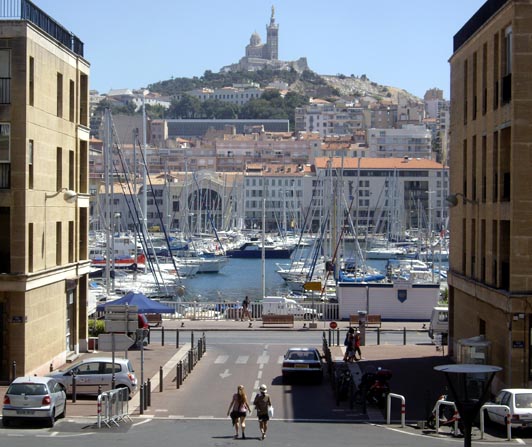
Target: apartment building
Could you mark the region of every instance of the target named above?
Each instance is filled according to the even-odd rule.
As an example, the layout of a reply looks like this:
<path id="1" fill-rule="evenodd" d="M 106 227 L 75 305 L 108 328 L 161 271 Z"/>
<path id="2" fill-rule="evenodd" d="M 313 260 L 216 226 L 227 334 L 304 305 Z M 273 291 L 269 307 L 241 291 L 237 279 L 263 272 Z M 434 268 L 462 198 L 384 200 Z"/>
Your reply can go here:
<path id="1" fill-rule="evenodd" d="M 64 363 L 69 356 L 85 349 L 87 341 L 88 248 L 89 64 L 84 58 L 82 41 L 27 0 L 11 1 L 12 10 L 2 10 L 0 21 L 0 133 L 1 137 L 0 190 L 0 380 L 9 380 L 13 374 L 12 365 L 16 364 L 16 375 L 44 374 L 51 364 L 56 367 Z"/>
<path id="2" fill-rule="evenodd" d="M 532 189 L 530 179 L 532 132 L 530 125 L 532 121 L 530 73 L 532 69 L 530 39 L 532 31 L 532 0 L 488 0 L 454 36 L 454 50 L 451 59 L 451 96 L 450 205 L 450 229 L 451 233 L 449 283 L 450 325 L 449 350 L 458 361 L 463 361 L 466 350 L 460 340 L 480 336 L 489 347 L 488 353 L 479 352 L 475 360 L 504 367 L 496 377 L 492 387 L 530 387 L 532 378 L 532 249 L 532 228 L 530 200 Z"/>
<path id="3" fill-rule="evenodd" d="M 348 135 L 367 128 L 367 123 L 369 123 L 369 115 L 366 110 L 361 107 L 349 106 L 351 107 L 338 107 L 334 104 L 323 100 L 315 99 L 308 106 L 296 108 L 295 113 L 295 131 L 316 132 L 322 137 L 333 135 Z"/>
<path id="4" fill-rule="evenodd" d="M 335 158 L 320 157 L 315 160 L 316 180 L 327 185 L 327 179 L 336 178 L 342 182 L 335 188 L 342 193 L 337 194 L 339 206 L 351 207 L 351 215 L 354 228 L 362 234 L 382 233 L 395 238 L 404 236 L 406 230 L 416 228 L 436 232 L 446 227 L 447 211 L 445 200 L 448 189 L 448 169 L 443 165 L 432 160 L 415 158 Z M 318 190 L 314 198 L 317 202 L 316 207 L 326 209 L 331 201 L 331 191 L 324 187 Z M 349 222 L 345 221 L 346 231 L 354 231 Z"/>
<path id="5" fill-rule="evenodd" d="M 432 158 L 432 135 L 430 130 L 424 125 L 419 125 L 407 124 L 397 129 L 380 129 L 372 128 L 367 131 L 367 140 L 370 157 L 403 157 Z"/>

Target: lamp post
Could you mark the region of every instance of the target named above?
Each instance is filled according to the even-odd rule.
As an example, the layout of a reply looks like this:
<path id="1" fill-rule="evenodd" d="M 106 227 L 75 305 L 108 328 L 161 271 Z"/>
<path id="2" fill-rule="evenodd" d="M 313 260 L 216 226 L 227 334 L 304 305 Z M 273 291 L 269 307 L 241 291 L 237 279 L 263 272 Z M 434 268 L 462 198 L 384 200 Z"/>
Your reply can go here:
<path id="1" fill-rule="evenodd" d="M 500 367 L 491 365 L 473 364 L 448 364 L 434 367 L 434 370 L 439 371 L 444 373 L 449 386 L 450 393 L 459 413 L 464 425 L 464 447 L 471 447 L 471 433 L 473 423 L 486 399 L 492 381 L 496 373 L 503 369 Z"/>

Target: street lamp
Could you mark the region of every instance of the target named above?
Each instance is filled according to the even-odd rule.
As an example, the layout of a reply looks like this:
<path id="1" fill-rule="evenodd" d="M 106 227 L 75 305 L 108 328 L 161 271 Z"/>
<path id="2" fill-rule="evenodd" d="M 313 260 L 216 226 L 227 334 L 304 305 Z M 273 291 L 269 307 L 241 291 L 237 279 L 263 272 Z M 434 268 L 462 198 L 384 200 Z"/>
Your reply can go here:
<path id="1" fill-rule="evenodd" d="M 496 373 L 503 369 L 500 367 L 491 365 L 473 364 L 448 364 L 434 367 L 434 370 L 439 371 L 444 373 L 449 386 L 451 396 L 456 406 L 464 425 L 464 447 L 470 447 L 472 426 L 474 421 L 486 399 L 492 381 Z"/>

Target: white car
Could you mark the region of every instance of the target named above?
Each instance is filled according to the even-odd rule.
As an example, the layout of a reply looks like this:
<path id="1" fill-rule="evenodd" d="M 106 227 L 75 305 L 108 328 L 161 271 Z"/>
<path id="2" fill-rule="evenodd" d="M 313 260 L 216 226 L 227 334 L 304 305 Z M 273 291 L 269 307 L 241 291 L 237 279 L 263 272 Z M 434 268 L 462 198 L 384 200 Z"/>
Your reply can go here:
<path id="1" fill-rule="evenodd" d="M 520 388 L 516 388 L 514 389 L 502 389 L 497 395 L 494 403 L 500 405 L 505 405 L 510 408 L 511 420 L 511 424 L 512 428 L 517 428 L 532 427 L 532 389 Z M 502 408 L 488 408 L 487 410 L 490 420 L 498 424 L 506 425 L 506 411 Z"/>
<path id="2" fill-rule="evenodd" d="M 65 369 L 48 374 L 49 377 L 52 377 L 63 386 L 67 394 L 72 394 L 73 390 L 73 377 L 75 374 L 76 380 L 76 394 L 98 395 L 100 388 L 103 392 L 112 389 L 113 367 L 112 357 L 88 357 Z M 114 364 L 115 388 L 127 388 L 131 397 L 137 387 L 137 379 L 131 362 L 127 359 L 115 357 Z"/>
<path id="3" fill-rule="evenodd" d="M 9 386 L 4 396 L 2 414 L 2 422 L 5 427 L 10 426 L 13 421 L 22 419 L 41 420 L 45 422 L 47 426 L 53 427 L 56 418 L 61 418 L 66 416 L 66 395 L 64 389 L 55 379 L 48 377 L 29 376 L 16 378 Z"/>

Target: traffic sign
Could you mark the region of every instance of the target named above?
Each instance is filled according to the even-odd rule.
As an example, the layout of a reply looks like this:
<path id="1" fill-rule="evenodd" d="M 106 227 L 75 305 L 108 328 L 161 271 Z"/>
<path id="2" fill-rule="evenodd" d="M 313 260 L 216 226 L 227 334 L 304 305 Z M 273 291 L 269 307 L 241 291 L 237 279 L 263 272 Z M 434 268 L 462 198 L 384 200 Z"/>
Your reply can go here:
<path id="1" fill-rule="evenodd" d="M 109 352 L 113 350 L 113 341 L 112 339 L 114 335 L 114 349 L 119 351 L 123 351 L 129 349 L 135 341 L 125 334 L 100 334 L 98 338 L 98 351 L 107 351 Z"/>
<path id="2" fill-rule="evenodd" d="M 309 282 L 304 283 L 304 284 L 303 288 L 308 291 L 321 291 L 322 285 L 320 281 L 313 281 Z"/>
<path id="3" fill-rule="evenodd" d="M 125 333 L 134 332 L 138 326 L 138 306 L 118 305 L 107 305 L 105 309 L 105 328 L 106 332 L 127 332 Z"/>
<path id="4" fill-rule="evenodd" d="M 330 328 L 332 329 L 336 329 L 338 325 L 337 324 L 335 321 L 331 321 L 329 324 Z"/>

